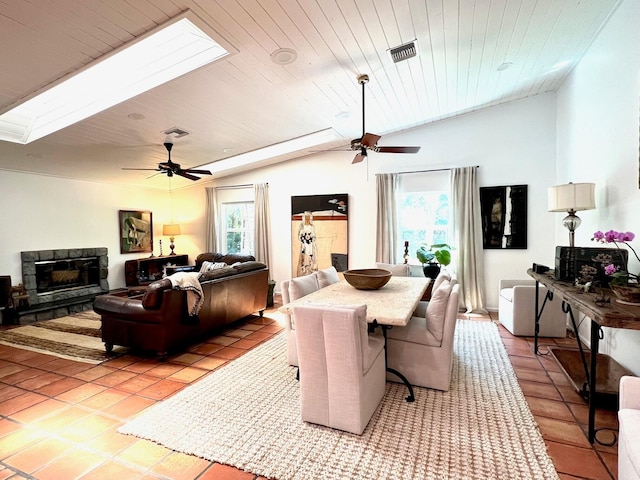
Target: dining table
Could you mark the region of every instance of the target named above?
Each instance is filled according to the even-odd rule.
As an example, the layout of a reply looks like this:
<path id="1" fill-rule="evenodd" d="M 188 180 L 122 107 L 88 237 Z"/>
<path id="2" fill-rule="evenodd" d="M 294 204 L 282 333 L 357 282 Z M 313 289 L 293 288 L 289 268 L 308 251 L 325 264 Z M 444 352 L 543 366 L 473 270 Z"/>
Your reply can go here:
<path id="1" fill-rule="evenodd" d="M 387 330 L 394 327 L 402 327 L 408 324 L 418 304 L 423 297 L 432 279 L 425 277 L 408 277 L 392 276 L 386 285 L 378 289 L 367 290 L 357 289 L 344 280 L 329 285 L 281 306 L 278 310 L 283 313 L 292 315 L 294 306 L 313 304 L 320 304 L 328 306 L 351 305 L 358 305 L 365 304 L 367 308 L 366 320 L 370 325 L 370 331 L 380 326 L 385 340 L 385 365 L 386 363 L 386 344 Z M 409 394 L 406 398 L 407 402 L 413 402 L 415 398 L 412 385 L 401 372 L 387 367 L 387 371 L 400 378 L 407 387 Z"/>

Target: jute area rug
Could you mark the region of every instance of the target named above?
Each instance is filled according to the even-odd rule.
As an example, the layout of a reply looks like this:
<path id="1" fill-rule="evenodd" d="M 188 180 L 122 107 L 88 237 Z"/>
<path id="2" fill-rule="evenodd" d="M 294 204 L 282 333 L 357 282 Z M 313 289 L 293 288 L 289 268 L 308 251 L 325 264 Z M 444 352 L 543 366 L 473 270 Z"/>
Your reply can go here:
<path id="1" fill-rule="evenodd" d="M 101 325 L 100 316 L 94 312 L 89 310 L 51 320 L 42 321 L 0 331 L 0 343 L 6 345 L 88 363 L 98 364 L 123 352 L 123 348 L 115 347 L 112 354 L 107 354 L 101 338 Z"/>
<path id="2" fill-rule="evenodd" d="M 233 466 L 258 475 L 278 479 L 386 479 L 558 479 L 542 438 L 518 384 L 495 324 L 459 319 L 455 339 L 455 356 L 451 389 L 447 393 L 416 387 L 414 403 L 405 403 L 406 390 L 404 386 L 388 382 L 385 397 L 361 436 L 303 422 L 300 417 L 299 388 L 294 368 L 286 365 L 285 336 L 281 334 L 163 402 L 152 407 L 120 428 L 119 432 L 155 441 L 171 449 Z"/>

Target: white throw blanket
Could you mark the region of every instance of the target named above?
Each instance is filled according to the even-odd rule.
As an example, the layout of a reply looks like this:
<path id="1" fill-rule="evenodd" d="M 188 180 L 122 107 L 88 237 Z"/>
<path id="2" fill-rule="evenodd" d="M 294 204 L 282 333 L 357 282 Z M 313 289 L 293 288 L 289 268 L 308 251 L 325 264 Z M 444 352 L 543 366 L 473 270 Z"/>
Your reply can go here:
<path id="1" fill-rule="evenodd" d="M 178 272 L 166 277 L 171 281 L 173 289 L 183 290 L 187 290 L 187 298 L 188 312 L 190 316 L 194 316 L 198 314 L 204 302 L 204 296 L 202 288 L 198 279 L 199 273 L 197 272 Z"/>

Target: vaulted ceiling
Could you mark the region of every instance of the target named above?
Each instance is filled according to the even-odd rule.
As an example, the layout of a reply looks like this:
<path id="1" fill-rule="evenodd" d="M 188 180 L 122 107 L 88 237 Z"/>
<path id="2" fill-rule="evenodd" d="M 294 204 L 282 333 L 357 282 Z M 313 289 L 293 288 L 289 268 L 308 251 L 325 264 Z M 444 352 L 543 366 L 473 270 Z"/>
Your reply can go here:
<path id="1" fill-rule="evenodd" d="M 199 166 L 332 127 L 341 138 L 321 148 L 338 148 L 361 136 L 362 98 L 357 76 L 367 73 L 366 131 L 384 135 L 513 100 L 557 90 L 621 0 L 175 0 L 24 0 L 0 2 L 0 43 L 3 52 L 0 73 L 0 112 L 45 86 L 77 70 L 188 9 L 237 50 L 233 54 L 27 145 L 0 141 L 0 169 L 156 188 L 171 188 L 165 175 L 150 176 L 155 172 L 121 170 L 125 167 L 153 168 L 166 159 L 163 131 L 176 126 L 191 133 L 175 140 L 171 158 L 185 167 Z M 394 64 L 389 49 L 415 40 L 417 56 Z M 310 153 L 307 149 L 264 162 L 281 161 Z M 283 65 L 276 62 L 279 50 L 296 61 Z M 189 180 L 173 177 L 173 188 L 191 184 Z M 344 163 L 349 164 L 354 156 L 347 151 Z"/>

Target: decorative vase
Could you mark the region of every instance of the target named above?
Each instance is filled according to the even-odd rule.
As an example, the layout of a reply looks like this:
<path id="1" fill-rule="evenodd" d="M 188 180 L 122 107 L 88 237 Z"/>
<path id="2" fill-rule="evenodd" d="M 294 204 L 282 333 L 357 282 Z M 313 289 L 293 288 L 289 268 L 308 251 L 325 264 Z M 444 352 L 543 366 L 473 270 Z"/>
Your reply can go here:
<path id="1" fill-rule="evenodd" d="M 610 285 L 611 290 L 612 290 L 616 297 L 616 301 L 623 304 L 632 305 L 640 305 L 640 284 L 630 284 L 626 285 Z"/>
<path id="2" fill-rule="evenodd" d="M 423 271 L 424 275 L 428 278 L 435 279 L 438 275 L 441 269 L 440 265 L 437 263 L 428 263 L 423 265 Z"/>

